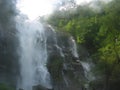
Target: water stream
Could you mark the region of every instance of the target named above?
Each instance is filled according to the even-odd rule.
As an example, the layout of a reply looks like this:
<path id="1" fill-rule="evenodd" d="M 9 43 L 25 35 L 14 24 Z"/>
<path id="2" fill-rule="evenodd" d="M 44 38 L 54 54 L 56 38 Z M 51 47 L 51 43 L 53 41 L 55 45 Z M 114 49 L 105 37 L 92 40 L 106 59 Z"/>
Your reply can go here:
<path id="1" fill-rule="evenodd" d="M 47 53 L 46 44 L 46 40 L 45 31 L 43 27 L 40 23 L 36 21 L 32 22 L 26 20 L 22 20 L 22 22 L 19 18 L 17 25 L 16 25 L 18 29 L 18 35 L 20 46 L 18 52 L 19 50 L 20 57 L 20 61 L 19 59 L 20 65 L 20 80 L 18 82 L 18 88 L 20 88 L 26 90 L 32 90 L 33 86 L 41 85 L 42 86 L 50 89 L 51 88 L 52 88 L 50 77 L 50 75 L 47 69 L 46 65 L 48 56 Z"/>
<path id="2" fill-rule="evenodd" d="M 50 75 L 47 68 L 48 53 L 47 50 L 47 39 L 46 32 L 42 24 L 36 20 L 31 22 L 23 17 L 24 18 L 18 17 L 17 18 L 17 22 L 16 26 L 18 30 L 18 34 L 17 35 L 19 39 L 19 44 L 18 53 L 20 57 L 19 61 L 20 65 L 20 77 L 18 81 L 18 90 L 20 89 L 27 90 L 33 90 L 33 87 L 36 86 L 40 85 L 41 86 L 50 89 L 52 89 L 52 87 Z M 89 81 L 90 79 L 88 78 L 91 78 L 89 73 L 90 73 L 91 66 L 90 65 L 88 62 L 80 61 L 79 59 L 79 55 L 77 51 L 77 46 L 75 41 L 73 37 L 71 37 L 69 38 L 70 44 L 69 42 L 70 46 L 69 48 L 71 52 L 71 53 L 76 59 L 77 63 L 80 63 L 83 67 L 85 75 L 85 76 Z M 62 58 L 63 58 L 64 63 L 65 62 L 64 58 L 65 56 L 62 49 L 58 44 L 56 33 L 53 28 L 50 27 L 53 33 L 53 43 L 52 43 L 57 49 L 57 50 Z M 64 74 L 62 72 L 63 78 L 67 87 L 69 86 L 69 81 Z"/>
<path id="3" fill-rule="evenodd" d="M 81 62 L 81 60 L 77 60 L 77 62 L 79 62 L 82 66 L 84 70 L 85 77 L 87 80 L 87 81 L 84 86 L 85 86 L 85 89 L 88 90 L 89 90 L 89 82 L 96 79 L 95 78 L 95 77 L 91 71 L 92 67 L 94 66 L 92 62 L 89 62 L 92 60 L 88 57 L 87 56 L 86 60 L 82 60 Z M 79 59 L 79 55 L 77 51 L 77 46 L 75 41 L 73 37 L 71 37 L 70 40 L 72 41 L 71 44 L 71 49 L 73 56 Z"/>

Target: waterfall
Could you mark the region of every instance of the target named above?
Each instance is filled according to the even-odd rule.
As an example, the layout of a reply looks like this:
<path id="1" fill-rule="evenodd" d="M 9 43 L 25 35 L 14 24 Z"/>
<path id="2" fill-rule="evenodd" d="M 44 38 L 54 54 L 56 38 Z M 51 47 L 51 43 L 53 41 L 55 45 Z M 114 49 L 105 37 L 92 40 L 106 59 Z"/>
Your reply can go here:
<path id="1" fill-rule="evenodd" d="M 46 44 L 46 40 L 45 31 L 42 25 L 37 21 L 30 22 L 29 20 L 19 19 L 17 20 L 17 24 L 16 26 L 18 30 L 18 35 L 20 46 L 18 52 L 20 56 L 20 61 L 19 59 L 20 65 L 20 80 L 18 82 L 18 88 L 20 88 L 26 90 L 32 90 L 33 86 L 41 85 L 42 86 L 51 89 L 52 87 L 50 77 L 50 75 L 47 69 L 46 65 L 48 56 L 47 53 Z"/>
<path id="2" fill-rule="evenodd" d="M 93 66 L 94 66 L 92 62 L 89 62 L 92 60 L 90 58 L 86 56 L 86 60 L 83 61 L 79 60 L 81 61 L 77 60 L 77 62 L 79 62 L 81 64 L 84 70 L 85 78 L 87 79 L 87 83 L 85 84 L 85 88 L 88 90 L 89 90 L 89 82 L 93 80 L 95 80 L 95 76 L 92 74 L 91 70 Z M 75 41 L 73 37 L 70 37 L 71 44 L 70 42 L 71 46 L 71 49 L 73 56 L 79 59 L 79 55 L 77 51 L 77 46 Z"/>
<path id="3" fill-rule="evenodd" d="M 93 64 L 89 62 L 90 58 L 85 58 L 89 61 L 80 61 L 81 64 L 84 70 L 85 76 L 89 81 L 94 80 L 95 76 L 94 78 L 93 75 L 91 73 L 91 68 L 93 65 Z M 79 56 L 77 50 L 77 46 L 75 41 L 73 37 L 71 37 L 70 40 L 72 41 L 71 45 L 71 49 L 73 56 L 79 58 Z"/>
<path id="4" fill-rule="evenodd" d="M 40 86 L 44 87 L 48 89 L 53 89 L 50 76 L 50 73 L 48 72 L 47 65 L 48 56 L 51 55 L 53 55 L 49 53 L 50 48 L 51 49 L 55 49 L 61 57 L 61 61 L 62 59 L 64 63 L 63 66 L 63 68 L 67 70 L 66 67 L 67 69 L 68 62 L 66 62 L 66 58 L 65 53 L 67 52 L 63 50 L 64 44 L 59 43 L 58 40 L 57 34 L 54 29 L 50 26 L 49 27 L 44 29 L 43 25 L 39 22 L 36 20 L 32 21 L 32 22 L 27 19 L 26 20 L 25 17 L 18 16 L 16 21 L 17 21 L 16 27 L 18 30 L 18 34 L 17 34 L 19 41 L 19 46 L 18 53 L 20 57 L 19 59 L 20 71 L 20 77 L 18 81 L 18 84 L 17 89 L 29 90 L 33 90 L 33 87 L 36 86 Z M 79 60 L 79 55 L 77 51 L 77 46 L 75 41 L 73 37 L 70 37 L 68 42 L 68 48 L 73 57 L 73 62 L 77 64 L 82 65 L 84 70 L 85 76 L 87 78 L 90 71 L 90 67 L 89 63 L 84 62 Z M 66 74 L 62 71 L 62 75 L 64 82 L 66 85 L 66 87 L 69 87 L 70 81 Z M 51 52 L 54 53 L 56 52 Z M 52 46 L 49 46 L 50 45 Z"/>
<path id="5" fill-rule="evenodd" d="M 81 61 L 81 63 L 83 67 L 85 75 L 85 76 L 89 82 L 90 81 L 91 81 L 95 79 L 94 75 L 92 74 L 91 69 L 94 65 L 93 64 L 89 62 Z"/>
<path id="6" fill-rule="evenodd" d="M 71 44 L 70 42 L 71 47 L 70 48 L 74 57 L 79 58 L 79 56 L 77 50 L 77 46 L 75 41 L 73 37 L 70 37 Z"/>
<path id="7" fill-rule="evenodd" d="M 84 70 L 85 77 L 87 80 L 87 81 L 84 86 L 85 86 L 86 90 L 89 90 L 90 88 L 89 83 L 94 80 L 95 80 L 95 76 L 93 74 L 91 70 L 94 65 L 93 64 L 93 63 L 88 62 L 90 61 L 80 61 L 82 66 Z M 89 57 L 88 59 L 90 60 Z"/>

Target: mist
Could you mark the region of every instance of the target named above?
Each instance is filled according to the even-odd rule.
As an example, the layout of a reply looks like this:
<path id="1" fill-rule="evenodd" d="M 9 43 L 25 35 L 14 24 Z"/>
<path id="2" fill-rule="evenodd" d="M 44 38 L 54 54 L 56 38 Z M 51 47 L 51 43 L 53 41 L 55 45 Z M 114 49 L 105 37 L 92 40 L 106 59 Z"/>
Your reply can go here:
<path id="1" fill-rule="evenodd" d="M 16 0 L 0 0 L 0 26 L 3 27 L 10 26 L 11 27 L 10 23 L 11 24 L 12 21 L 13 23 L 13 19 L 17 13 L 16 8 Z"/>

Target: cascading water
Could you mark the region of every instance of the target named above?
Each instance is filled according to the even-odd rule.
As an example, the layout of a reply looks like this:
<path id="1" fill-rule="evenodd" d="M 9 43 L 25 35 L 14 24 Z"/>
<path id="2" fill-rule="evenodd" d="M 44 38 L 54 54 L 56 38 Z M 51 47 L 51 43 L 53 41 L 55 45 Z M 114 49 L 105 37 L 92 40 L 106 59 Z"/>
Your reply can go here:
<path id="1" fill-rule="evenodd" d="M 55 47 L 56 49 L 59 53 L 62 58 L 63 62 L 64 62 L 63 67 L 63 68 L 67 70 L 68 61 L 67 63 L 65 59 L 65 54 L 63 51 L 62 45 L 58 45 L 57 36 L 56 37 L 56 32 L 50 27 L 52 34 L 51 34 L 50 33 L 45 31 L 47 29 L 44 29 L 42 24 L 41 24 L 37 21 L 36 20 L 31 22 L 30 21 L 25 19 L 24 17 L 22 20 L 20 16 L 18 16 L 16 21 L 17 21 L 18 36 L 20 45 L 18 52 L 19 52 L 20 58 L 19 63 L 20 61 L 20 78 L 18 81 L 18 90 L 21 88 L 21 89 L 26 90 L 33 90 L 32 88 L 35 86 L 39 86 L 39 85 L 49 89 L 51 89 L 53 88 L 51 84 L 50 74 L 49 73 L 46 66 L 47 62 L 48 55 L 47 48 L 49 51 L 47 43 L 48 40 L 51 46 L 53 46 L 53 50 Z M 88 74 L 88 73 L 85 72 L 89 70 L 89 63 L 87 65 L 86 63 L 79 60 L 79 56 L 77 50 L 77 46 L 75 41 L 73 37 L 70 37 L 69 39 L 70 43 L 69 44 L 70 46 L 68 47 L 75 61 L 72 61 L 78 64 L 83 66 L 86 78 L 87 78 Z M 62 71 L 62 76 L 65 83 L 68 88 L 70 83 L 69 77 L 68 79 L 66 74 Z M 48 38 L 49 37 L 49 39 L 53 38 L 52 42 L 51 40 L 49 41 Z M 49 34 L 52 35 L 53 36 L 49 36 L 50 35 Z M 87 67 L 88 65 L 88 68 L 85 67 Z M 48 29 L 47 31 L 49 31 Z M 48 36 L 46 35 L 48 34 Z M 63 45 L 64 47 L 64 44 Z"/>
<path id="2" fill-rule="evenodd" d="M 94 75 L 92 74 L 91 69 L 94 65 L 93 64 L 89 62 L 85 62 L 81 61 L 81 63 L 84 69 L 85 76 L 89 82 L 90 81 L 91 81 L 95 79 Z"/>
<path id="3" fill-rule="evenodd" d="M 92 63 L 88 62 L 90 59 L 91 58 L 86 58 L 89 60 L 87 61 L 81 61 L 77 60 L 77 62 L 79 62 L 82 66 L 84 70 L 85 78 L 87 79 L 87 83 L 85 85 L 86 90 L 89 90 L 89 82 L 95 79 L 94 75 L 92 74 L 91 69 L 93 65 Z M 79 56 L 77 50 L 77 46 L 75 41 L 73 37 L 70 38 L 71 42 L 71 50 L 74 57 L 79 58 Z"/>
<path id="4" fill-rule="evenodd" d="M 21 77 L 18 83 L 18 88 L 20 88 L 26 90 L 32 90 L 33 86 L 41 85 L 42 86 L 51 89 L 52 87 L 50 77 L 50 75 L 48 71 L 46 66 L 48 54 L 47 56 L 46 42 L 46 38 L 45 33 L 43 26 L 39 23 L 40 22 L 34 21 L 32 23 L 28 21 L 23 19 L 24 20 L 19 19 L 17 23 L 18 32 L 18 36 L 20 44 L 19 52 L 20 56 L 20 61 L 19 59 L 20 65 L 20 75 Z"/>
<path id="5" fill-rule="evenodd" d="M 71 47 L 70 48 L 74 57 L 79 58 L 79 56 L 77 50 L 77 46 L 75 41 L 73 37 L 70 37 L 71 44 L 70 42 Z"/>
<path id="6" fill-rule="evenodd" d="M 90 87 L 89 84 L 92 80 L 95 80 L 95 77 L 91 71 L 91 70 L 93 66 L 93 64 L 89 62 L 85 61 L 81 61 L 81 65 L 83 66 L 85 76 L 87 80 L 87 81 L 84 86 L 85 86 L 86 90 L 89 90 Z M 88 59 L 89 59 L 89 58 L 88 57 Z"/>

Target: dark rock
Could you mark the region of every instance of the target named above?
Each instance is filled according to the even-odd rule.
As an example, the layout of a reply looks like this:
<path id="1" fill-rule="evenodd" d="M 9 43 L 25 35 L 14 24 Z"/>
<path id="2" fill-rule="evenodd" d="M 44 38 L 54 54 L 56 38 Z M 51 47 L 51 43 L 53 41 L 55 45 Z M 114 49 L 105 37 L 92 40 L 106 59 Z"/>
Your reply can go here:
<path id="1" fill-rule="evenodd" d="M 36 85 L 38 86 L 33 86 L 33 90 L 52 90 L 54 89 L 49 89 L 40 85 Z"/>
<path id="2" fill-rule="evenodd" d="M 85 77 L 84 76 L 84 71 L 82 65 L 81 65 L 78 57 L 74 57 L 70 49 L 71 49 L 70 42 L 69 44 L 70 40 L 69 42 L 70 35 L 67 34 L 62 32 L 57 32 L 55 37 L 54 38 L 56 38 L 57 42 L 58 43 L 55 43 L 55 41 L 51 44 L 48 38 L 47 45 L 50 46 L 46 49 L 48 49 L 49 56 L 48 61 L 47 67 L 48 65 L 48 69 L 51 75 L 53 83 L 53 86 L 54 90 L 81 90 L 83 86 L 83 85 L 82 81 L 83 82 Z M 54 45 L 56 44 L 57 44 L 57 45 L 61 50 L 61 51 L 57 49 Z M 49 38 L 53 37 L 53 34 L 51 37 L 51 33 L 50 33 Z M 61 53 L 65 55 L 63 57 L 61 54 Z M 50 31 L 50 29 L 48 30 Z M 53 33 L 53 31 L 51 32 Z"/>

